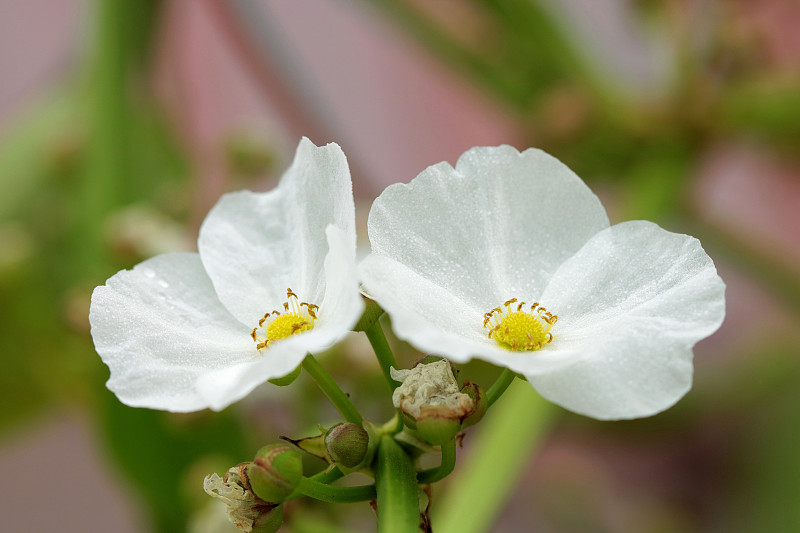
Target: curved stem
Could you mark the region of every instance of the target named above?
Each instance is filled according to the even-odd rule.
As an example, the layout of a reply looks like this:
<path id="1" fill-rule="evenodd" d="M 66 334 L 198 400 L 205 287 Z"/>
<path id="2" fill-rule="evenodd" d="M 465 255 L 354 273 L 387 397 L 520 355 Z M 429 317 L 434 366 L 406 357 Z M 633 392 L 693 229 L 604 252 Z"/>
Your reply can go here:
<path id="1" fill-rule="evenodd" d="M 344 473 L 340 470 L 338 466 L 334 466 L 329 470 L 325 470 L 314 475 L 307 478 L 321 483 L 329 484 L 343 477 Z"/>
<path id="2" fill-rule="evenodd" d="M 347 421 L 356 424 L 361 425 L 363 420 L 361 415 L 349 398 L 328 373 L 319 363 L 312 354 L 308 354 L 301 365 L 315 381 L 323 392 Z"/>
<path id="3" fill-rule="evenodd" d="M 348 503 L 372 500 L 376 498 L 376 489 L 375 485 L 369 485 L 350 487 L 341 487 L 328 485 L 308 478 L 302 478 L 296 489 L 304 495 L 319 500 L 331 503 Z"/>
<path id="4" fill-rule="evenodd" d="M 397 409 L 394 417 L 385 423 L 379 428 L 380 434 L 386 434 L 395 435 L 401 431 L 404 426 L 399 409 Z"/>
<path id="5" fill-rule="evenodd" d="M 378 533 L 418 533 L 420 520 L 419 511 L 418 489 L 416 475 L 411 458 L 390 435 L 383 435 L 378 446 L 376 472 Z"/>
<path id="6" fill-rule="evenodd" d="M 335 466 L 329 470 L 325 470 L 318 473 L 307 478 L 308 479 L 315 482 L 325 484 L 329 484 L 339 479 L 344 475 L 338 467 Z M 285 501 L 293 500 L 304 496 L 304 493 L 297 488 L 295 489 Z"/>
<path id="7" fill-rule="evenodd" d="M 400 384 L 400 383 L 391 378 L 390 367 L 398 368 L 396 362 L 386 339 L 379 320 L 376 320 L 373 324 L 366 329 L 365 332 L 372 346 L 384 375 L 393 392 Z"/>
<path id="8" fill-rule="evenodd" d="M 441 445 L 441 463 L 439 467 L 419 472 L 418 477 L 418 483 L 423 484 L 434 483 L 448 476 L 454 469 L 456 461 L 456 440 L 452 439 Z"/>
<path id="9" fill-rule="evenodd" d="M 513 381 L 516 376 L 514 372 L 506 368 L 505 368 L 500 375 L 488 390 L 486 394 L 487 396 L 488 408 L 498 399 L 499 399 Z"/>

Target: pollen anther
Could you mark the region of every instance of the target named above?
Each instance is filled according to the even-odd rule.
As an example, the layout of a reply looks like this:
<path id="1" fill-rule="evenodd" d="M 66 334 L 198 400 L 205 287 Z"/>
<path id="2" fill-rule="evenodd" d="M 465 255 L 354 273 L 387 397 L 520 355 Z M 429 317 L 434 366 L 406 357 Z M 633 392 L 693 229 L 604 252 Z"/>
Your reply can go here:
<path id="1" fill-rule="evenodd" d="M 283 303 L 284 313 L 275 310 L 266 313 L 258 322 L 258 326 L 252 330 L 251 336 L 256 344 L 257 350 L 261 351 L 266 348 L 273 342 L 312 329 L 317 318 L 316 313 L 319 306 L 305 302 L 300 302 L 298 297 L 291 289 L 287 287 L 287 302 Z M 271 316 L 275 317 L 267 323 Z"/>
<path id="2" fill-rule="evenodd" d="M 550 330 L 558 320 L 558 316 L 552 314 L 536 302 L 530 306 L 530 311 L 524 311 L 525 302 L 521 302 L 516 306 L 516 310 L 511 309 L 511 305 L 518 302 L 518 298 L 513 298 L 504 302 L 503 307 L 497 307 L 484 314 L 483 326 L 488 330 L 488 338 L 493 339 L 503 347 L 515 351 L 539 350 L 554 339 Z"/>

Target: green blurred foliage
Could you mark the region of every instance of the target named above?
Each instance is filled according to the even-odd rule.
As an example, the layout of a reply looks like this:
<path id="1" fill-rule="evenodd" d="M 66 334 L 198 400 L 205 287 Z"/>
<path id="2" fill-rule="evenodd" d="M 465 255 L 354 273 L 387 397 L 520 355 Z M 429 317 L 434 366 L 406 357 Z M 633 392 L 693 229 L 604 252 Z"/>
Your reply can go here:
<path id="1" fill-rule="evenodd" d="M 108 218 L 122 208 L 135 204 L 155 205 L 172 216 L 185 220 L 189 214 L 181 198 L 174 197 L 175 185 L 186 182 L 188 165 L 161 110 L 137 87 L 147 67 L 159 2 L 107 1 L 96 4 L 98 30 L 86 76 L 55 91 L 11 129 L 0 148 L 0 230 L 6 238 L 15 238 L 14 248 L 4 248 L 0 264 L 0 299 L 4 318 L 0 323 L 0 352 L 7 354 L 0 378 L 0 431 L 6 432 L 45 409 L 63 409 L 65 405 L 81 404 L 95 411 L 97 425 L 110 455 L 149 508 L 153 531 L 174 532 L 184 530 L 197 502 L 185 492 L 185 478 L 197 462 L 216 456 L 214 468 L 221 471 L 247 457 L 255 443 L 249 440 L 233 412 L 201 414 L 189 417 L 123 406 L 103 385 L 108 372 L 92 349 L 87 320 L 90 290 L 120 268 L 129 267 L 130 257 L 118 257 L 118 245 L 109 240 Z M 202 485 L 202 476 L 192 480 L 193 491 Z"/>

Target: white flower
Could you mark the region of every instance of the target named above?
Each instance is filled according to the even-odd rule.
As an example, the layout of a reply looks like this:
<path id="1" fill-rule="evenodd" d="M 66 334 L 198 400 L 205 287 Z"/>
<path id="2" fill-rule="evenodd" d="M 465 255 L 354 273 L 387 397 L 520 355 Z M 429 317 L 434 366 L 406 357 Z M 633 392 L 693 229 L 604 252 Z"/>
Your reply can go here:
<path id="1" fill-rule="evenodd" d="M 355 237 L 352 186 L 345 156 L 335 143 L 318 148 L 305 138 L 299 144 L 294 161 L 274 190 L 263 194 L 244 191 L 224 195 L 203 222 L 198 241 L 199 253 L 173 253 L 154 257 L 128 270 L 120 271 L 93 292 L 90 317 L 95 348 L 112 372 L 107 386 L 127 405 L 183 412 L 207 408 L 219 410 L 242 398 L 263 381 L 287 375 L 297 368 L 308 352 L 324 350 L 343 338 L 358 319 L 363 308 L 355 272 Z"/>
<path id="2" fill-rule="evenodd" d="M 531 149 L 521 153 L 508 146 L 471 149 L 461 156 L 454 170 L 447 162 L 431 166 L 409 184 L 395 184 L 386 189 L 374 203 L 369 218 L 370 255 L 359 265 L 364 288 L 391 316 L 395 333 L 419 349 L 463 363 L 475 356 L 523 375 L 542 396 L 573 411 L 601 419 L 631 418 L 652 415 L 672 405 L 691 388 L 693 344 L 717 330 L 724 317 L 724 284 L 696 238 L 669 232 L 647 221 L 626 222 L 610 227 L 604 208 L 584 183 L 562 163 L 542 151 Z"/>

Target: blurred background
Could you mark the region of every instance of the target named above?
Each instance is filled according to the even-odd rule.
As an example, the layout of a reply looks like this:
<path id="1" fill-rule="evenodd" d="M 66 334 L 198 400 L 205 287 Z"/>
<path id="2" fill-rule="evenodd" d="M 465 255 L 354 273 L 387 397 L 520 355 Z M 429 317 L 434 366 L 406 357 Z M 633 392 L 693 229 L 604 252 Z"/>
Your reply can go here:
<path id="1" fill-rule="evenodd" d="M 92 348 L 87 317 L 91 289 L 120 269 L 162 252 L 193 249 L 199 223 L 221 193 L 242 188 L 268 190 L 288 165 L 302 134 L 318 144 L 337 141 L 349 158 L 354 182 L 360 237 L 366 244 L 366 217 L 372 200 L 388 183 L 408 181 L 429 164 L 456 158 L 471 146 L 503 144 L 542 147 L 569 165 L 602 197 L 613 222 L 644 218 L 700 239 L 727 284 L 728 317 L 718 333 L 696 346 L 695 387 L 676 407 L 647 420 L 601 423 L 547 405 L 537 407 L 537 426 L 516 436 L 523 461 L 475 531 L 598 532 L 800 532 L 800 75 L 800 5 L 794 0 L 302 0 L 288 2 L 245 0 L 0 0 L 0 468 L 6 480 L 0 489 L 0 530 L 12 532 L 226 531 L 221 506 L 202 493 L 202 476 L 251 458 L 257 448 L 281 435 L 310 435 L 317 422 L 337 421 L 336 413 L 304 377 L 288 390 L 267 385 L 222 413 L 178 415 L 124 407 L 103 387 L 109 373 Z M 392 415 L 385 385 L 364 339 L 356 335 L 323 363 L 376 422 Z M 303 501 L 287 506 L 287 533 L 372 531 L 375 522 L 368 504 L 332 506 Z M 482 424 L 467 432 L 456 472 L 478 461 L 470 446 L 481 437 Z M 487 386 L 497 371 L 475 362 L 464 373 Z M 393 343 L 406 365 L 418 356 L 409 348 Z M 434 487 L 444 495 L 458 483 L 457 477 Z M 526 429 L 525 406 L 517 426 Z"/>

